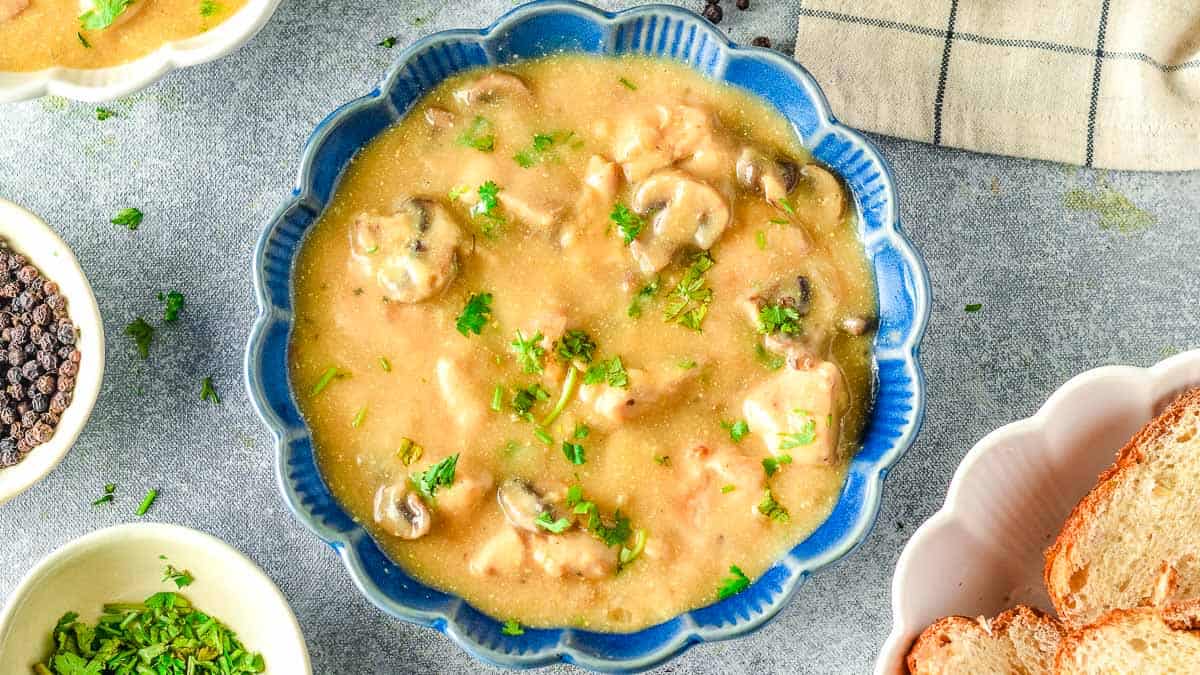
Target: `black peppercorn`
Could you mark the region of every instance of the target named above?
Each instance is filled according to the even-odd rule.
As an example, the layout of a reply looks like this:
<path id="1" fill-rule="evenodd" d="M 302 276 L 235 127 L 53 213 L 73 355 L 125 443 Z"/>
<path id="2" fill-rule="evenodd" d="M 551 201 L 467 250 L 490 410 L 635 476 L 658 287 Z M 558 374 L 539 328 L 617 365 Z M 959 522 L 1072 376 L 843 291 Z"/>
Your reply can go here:
<path id="1" fill-rule="evenodd" d="M 72 397 L 71 393 L 67 391 L 60 391 L 52 397 L 50 404 L 50 411 L 54 413 L 62 413 L 70 404 Z M 0 409 L 0 413 L 2 413 L 4 409 Z"/>
<path id="2" fill-rule="evenodd" d="M 705 6 L 702 15 L 713 24 L 719 24 L 723 18 L 723 11 L 720 6 L 714 2 Z"/>
<path id="3" fill-rule="evenodd" d="M 21 374 L 28 380 L 32 381 L 36 380 L 41 373 L 41 370 L 36 360 L 28 360 L 21 368 Z"/>
<path id="4" fill-rule="evenodd" d="M 737 9 L 742 10 L 748 10 L 750 5 L 750 0 L 737 0 L 736 5 Z"/>
<path id="5" fill-rule="evenodd" d="M 58 374 L 65 376 L 74 377 L 78 372 L 78 365 L 74 361 L 66 360 L 58 368 Z"/>
<path id="6" fill-rule="evenodd" d="M 38 411 L 32 409 L 22 414 L 20 420 L 20 426 L 26 429 L 32 428 L 38 421 Z"/>
<path id="7" fill-rule="evenodd" d="M 6 380 L 10 383 L 20 383 L 22 380 L 22 370 L 17 367 L 10 367 L 6 373 Z"/>
<path id="8" fill-rule="evenodd" d="M 33 408 L 33 412 L 39 414 L 47 412 L 49 409 L 49 399 L 45 394 L 37 393 L 31 397 L 31 403 Z M 38 419 L 36 416 L 33 418 L 35 423 Z"/>
<path id="9" fill-rule="evenodd" d="M 52 394 L 56 389 L 57 382 L 53 375 L 46 374 L 41 376 L 37 379 L 36 386 L 38 392 L 45 395 Z"/>

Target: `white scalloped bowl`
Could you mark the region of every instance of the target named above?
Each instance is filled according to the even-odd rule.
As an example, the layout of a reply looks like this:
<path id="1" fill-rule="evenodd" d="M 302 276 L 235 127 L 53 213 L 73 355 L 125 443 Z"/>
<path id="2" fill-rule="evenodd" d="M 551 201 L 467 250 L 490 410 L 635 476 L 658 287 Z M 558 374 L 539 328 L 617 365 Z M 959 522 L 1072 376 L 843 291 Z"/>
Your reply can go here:
<path id="1" fill-rule="evenodd" d="M 47 95 L 55 95 L 82 102 L 101 102 L 127 95 L 145 88 L 174 70 L 214 60 L 232 52 L 248 41 L 267 23 L 281 0 L 249 0 L 245 6 L 221 23 L 209 30 L 187 39 L 167 42 L 151 53 L 122 65 L 93 69 L 56 67 L 30 72 L 0 71 L 0 103 L 21 101 Z"/>
<path id="2" fill-rule="evenodd" d="M 1099 474 L 1114 461 L 1117 452 L 1133 435 L 1184 390 L 1200 385 L 1200 349 L 1174 356 L 1148 369 L 1115 366 L 1103 367 L 1076 376 L 1054 393 L 1033 417 L 1001 427 L 983 438 L 965 457 L 952 479 L 944 506 L 915 532 L 900 556 L 893 579 L 892 596 L 893 628 L 876 661 L 875 675 L 896 675 L 908 672 L 903 661 L 913 641 L 926 626 L 945 615 L 992 616 L 1018 602 L 1053 611 L 1042 582 L 1043 556 L 1077 502 L 1093 487 Z"/>

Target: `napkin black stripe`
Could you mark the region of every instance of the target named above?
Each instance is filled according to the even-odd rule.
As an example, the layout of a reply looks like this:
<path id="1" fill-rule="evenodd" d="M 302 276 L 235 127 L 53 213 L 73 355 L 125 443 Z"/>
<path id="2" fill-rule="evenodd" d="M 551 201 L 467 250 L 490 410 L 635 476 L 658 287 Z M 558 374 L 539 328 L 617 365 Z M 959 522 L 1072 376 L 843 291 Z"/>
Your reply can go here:
<path id="1" fill-rule="evenodd" d="M 941 39 L 946 39 L 946 31 L 919 25 L 847 14 L 826 10 L 811 9 L 801 7 L 799 11 L 800 16 L 901 31 L 912 34 Z M 1079 56 L 1096 56 L 1097 50 L 1047 41 L 1012 38 L 993 37 L 967 32 L 955 32 L 954 40 L 1000 47 L 1011 47 L 1040 50 Z M 1101 55 L 1108 60 L 1136 60 L 1153 67 L 1161 72 L 1168 73 L 1200 67 L 1200 58 L 1175 64 L 1165 64 L 1144 53 L 1128 51 L 1114 52 L 1101 50 Z"/>
<path id="2" fill-rule="evenodd" d="M 941 64 L 934 104 L 933 136 L 932 141 L 933 145 L 940 145 L 941 140 L 942 110 L 944 102 L 949 63 L 954 37 L 954 27 L 957 9 L 957 0 L 951 0 Z"/>
<path id="3" fill-rule="evenodd" d="M 1090 168 L 1093 164 L 1095 129 L 1102 69 L 1104 58 L 1104 45 L 1110 0 L 1102 0 L 1098 31 L 1093 78 L 1091 90 L 1088 118 L 1086 146 L 1086 153 L 1084 166 Z"/>

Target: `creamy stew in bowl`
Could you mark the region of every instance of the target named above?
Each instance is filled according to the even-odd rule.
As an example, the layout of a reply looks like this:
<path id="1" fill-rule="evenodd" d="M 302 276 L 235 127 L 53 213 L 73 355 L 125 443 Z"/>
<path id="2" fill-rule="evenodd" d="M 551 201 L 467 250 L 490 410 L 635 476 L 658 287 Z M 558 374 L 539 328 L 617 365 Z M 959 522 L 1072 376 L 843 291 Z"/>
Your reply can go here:
<path id="1" fill-rule="evenodd" d="M 155 51 L 165 43 L 195 36 L 216 26 L 232 15 L 245 4 L 247 0 L 0 0 L 0 71 L 33 71 L 56 66 L 89 69 L 120 65 Z"/>
<path id="2" fill-rule="evenodd" d="M 331 491 L 406 571 L 502 619 L 534 626 L 574 625 L 602 631 L 634 631 L 738 591 L 829 516 L 859 442 L 872 395 L 871 343 L 876 309 L 873 280 L 857 232 L 851 199 L 839 178 L 810 158 L 782 117 L 762 101 L 667 61 L 565 55 L 457 76 L 434 89 L 403 120 L 370 142 L 351 163 L 297 259 L 290 377 L 313 436 L 319 464 Z"/>

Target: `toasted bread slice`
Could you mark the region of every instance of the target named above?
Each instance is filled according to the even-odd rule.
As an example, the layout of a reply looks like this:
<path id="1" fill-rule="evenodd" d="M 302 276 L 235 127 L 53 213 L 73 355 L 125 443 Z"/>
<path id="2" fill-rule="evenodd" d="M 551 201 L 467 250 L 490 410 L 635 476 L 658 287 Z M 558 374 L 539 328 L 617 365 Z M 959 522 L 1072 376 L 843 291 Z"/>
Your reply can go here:
<path id="1" fill-rule="evenodd" d="M 975 619 L 959 616 L 944 617 L 924 630 L 915 642 L 907 657 L 908 670 L 914 675 L 943 675 L 987 673 L 1037 675 L 1050 672 L 1063 632 L 1062 626 L 1056 619 L 1028 606 L 1019 605 L 1002 613 L 990 622 L 982 617 Z"/>
<path id="2" fill-rule="evenodd" d="M 1149 604 L 1160 568 L 1165 564 L 1177 572 L 1179 598 L 1200 597 L 1200 479 L 1200 389 L 1194 389 L 1181 396 L 1158 417 L 1146 426 L 1119 452 L 1115 464 L 1099 476 L 1098 484 L 1073 510 L 1053 546 L 1047 552 L 1044 574 L 1047 590 L 1060 618 L 1071 628 L 1091 624 L 1110 609 L 1129 609 Z"/>
<path id="3" fill-rule="evenodd" d="M 1071 632 L 1063 640 L 1055 661 L 1055 675 L 1135 673 L 1141 675 L 1200 673 L 1200 600 L 1188 600 L 1161 608 L 1149 607 L 1113 610 L 1085 628 Z"/>

